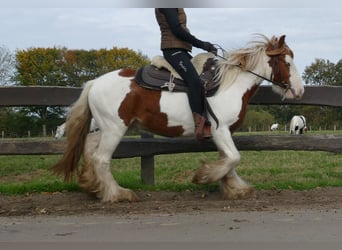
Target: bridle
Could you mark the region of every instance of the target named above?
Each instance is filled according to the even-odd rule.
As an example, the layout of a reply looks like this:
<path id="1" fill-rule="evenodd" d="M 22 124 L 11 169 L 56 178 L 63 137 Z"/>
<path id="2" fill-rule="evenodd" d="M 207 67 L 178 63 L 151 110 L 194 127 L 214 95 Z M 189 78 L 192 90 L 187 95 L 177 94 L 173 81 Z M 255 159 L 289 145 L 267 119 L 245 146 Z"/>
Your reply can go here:
<path id="1" fill-rule="evenodd" d="M 295 97 L 295 93 L 292 88 L 290 83 L 287 83 L 283 80 L 281 82 L 277 81 L 274 80 L 275 74 L 275 69 L 277 69 L 276 74 L 280 74 L 280 79 L 283 79 L 282 74 L 279 65 L 279 56 L 283 55 L 288 49 L 284 47 L 280 49 L 276 49 L 272 51 L 266 52 L 267 55 L 271 57 L 271 65 L 270 65 L 272 69 L 271 73 L 270 78 L 265 77 L 259 74 L 248 69 L 244 68 L 242 64 L 231 64 L 231 65 L 239 68 L 244 71 L 254 75 L 273 84 L 278 86 L 284 90 L 284 93 L 282 101 L 285 99 L 286 92 L 290 90 Z M 221 47 L 220 45 L 216 44 L 214 44 L 214 46 L 221 50 L 223 55 L 226 50 Z M 227 61 L 227 58 L 224 57 L 217 54 L 216 53 L 216 57 L 218 57 L 222 59 Z"/>

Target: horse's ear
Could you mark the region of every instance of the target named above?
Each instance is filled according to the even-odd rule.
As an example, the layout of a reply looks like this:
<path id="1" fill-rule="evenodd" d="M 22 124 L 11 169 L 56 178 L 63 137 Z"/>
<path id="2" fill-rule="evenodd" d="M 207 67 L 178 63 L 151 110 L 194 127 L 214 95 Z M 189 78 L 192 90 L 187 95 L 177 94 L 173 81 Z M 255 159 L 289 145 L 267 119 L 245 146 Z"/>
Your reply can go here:
<path id="1" fill-rule="evenodd" d="M 284 46 L 285 42 L 285 35 L 283 35 L 279 38 L 278 47 L 279 48 L 280 48 Z"/>
<path id="2" fill-rule="evenodd" d="M 275 40 L 266 51 L 266 54 L 269 56 L 273 56 L 281 54 L 284 50 L 285 46 L 285 35 L 281 35 L 278 41 L 278 38 L 275 38 Z"/>

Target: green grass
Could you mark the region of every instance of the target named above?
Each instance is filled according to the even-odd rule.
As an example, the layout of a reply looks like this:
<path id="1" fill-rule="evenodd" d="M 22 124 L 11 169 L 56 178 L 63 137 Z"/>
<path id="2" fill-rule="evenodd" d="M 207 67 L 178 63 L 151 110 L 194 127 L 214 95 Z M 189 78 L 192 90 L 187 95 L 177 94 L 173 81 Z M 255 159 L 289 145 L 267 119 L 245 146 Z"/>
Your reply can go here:
<path id="1" fill-rule="evenodd" d="M 323 152 L 299 151 L 241 151 L 241 162 L 237 169 L 240 176 L 259 189 L 290 189 L 303 190 L 318 187 L 342 187 L 342 154 Z M 217 183 L 207 186 L 199 186 L 191 183 L 191 179 L 201 160 L 208 161 L 216 161 L 217 153 L 192 153 L 155 156 L 155 186 L 144 185 L 140 178 L 140 158 L 117 159 L 112 161 L 112 173 L 120 185 L 136 190 L 168 190 L 172 191 L 195 190 L 211 190 L 219 188 Z M 0 194 L 22 194 L 35 192 L 80 191 L 76 182 L 64 183 L 61 178 L 54 176 L 49 169 L 61 156 L 0 156 Z"/>
<path id="2" fill-rule="evenodd" d="M 237 169 L 240 176 L 259 189 L 290 189 L 303 190 L 318 187 L 342 187 L 342 154 L 324 152 L 302 151 L 241 151 L 241 161 Z M 117 159 L 112 161 L 112 170 L 114 177 L 120 185 L 136 190 L 168 190 L 173 191 L 196 190 L 211 190 L 219 188 L 217 184 L 202 186 L 192 184 L 191 179 L 201 161 L 215 161 L 218 153 L 190 153 L 155 156 L 155 179 L 156 185 L 152 186 L 142 184 L 140 176 L 140 158 Z M 42 156 L 0 156 L 0 194 L 20 194 L 41 192 L 81 191 L 76 182 L 64 183 L 61 178 L 52 174 L 50 168 L 62 156 L 50 155 Z M 237 133 L 236 135 L 276 134 L 289 134 L 283 131 L 268 132 Z M 308 134 L 330 134 L 341 135 L 342 131 L 309 131 Z M 36 140 L 40 138 L 30 138 Z"/>

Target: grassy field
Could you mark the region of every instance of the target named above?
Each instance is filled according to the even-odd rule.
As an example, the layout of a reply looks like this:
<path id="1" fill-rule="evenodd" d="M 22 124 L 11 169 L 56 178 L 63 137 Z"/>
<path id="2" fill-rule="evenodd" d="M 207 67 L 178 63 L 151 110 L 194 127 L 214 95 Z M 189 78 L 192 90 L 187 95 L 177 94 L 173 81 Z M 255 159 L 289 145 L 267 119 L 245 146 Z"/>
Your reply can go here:
<path id="1" fill-rule="evenodd" d="M 302 151 L 241 151 L 241 162 L 237 169 L 241 177 L 249 182 L 258 189 L 294 189 L 301 190 L 319 187 L 342 187 L 342 154 L 324 152 Z M 218 189 L 218 184 L 203 186 L 195 185 L 190 182 L 194 172 L 198 167 L 201 161 L 213 161 L 217 159 L 217 153 L 192 153 L 155 156 L 155 179 L 156 185 L 150 186 L 142 184 L 140 177 L 140 158 L 117 159 L 112 161 L 112 173 L 120 185 L 136 190 L 170 190 L 174 191 L 208 189 Z M 40 156 L 0 156 L 0 194 L 21 194 L 37 192 L 80 191 L 76 182 L 64 183 L 60 177 L 56 177 L 51 173 L 50 168 L 62 156 L 54 155 L 44 155 Z M 267 132 L 236 133 L 236 135 L 276 134 L 289 134 L 283 130 L 274 132 L 266 131 Z M 342 135 L 342 130 L 337 131 L 308 131 L 308 134 L 327 134 Z M 30 140 L 41 140 L 41 138 L 30 138 Z"/>
<path id="2" fill-rule="evenodd" d="M 301 190 L 319 187 L 342 186 L 342 154 L 337 154 L 325 152 L 291 151 L 241 151 L 241 162 L 237 170 L 241 177 L 248 181 L 258 189 L 294 189 Z M 207 190 L 218 189 L 218 183 L 206 186 L 199 186 L 191 183 L 192 175 L 199 165 L 201 160 L 212 161 L 217 158 L 217 153 L 188 153 L 186 154 L 160 155 L 155 157 L 155 186 L 149 186 L 141 183 L 140 174 L 140 158 L 135 158 L 112 160 L 112 167 L 113 175 L 120 185 L 137 190 L 171 190 L 175 191 L 203 189 Z M 61 178 L 52 175 L 50 168 L 61 156 L 0 156 L 0 194 L 22 194 L 36 192 L 79 191 L 78 183 L 63 183 Z"/>

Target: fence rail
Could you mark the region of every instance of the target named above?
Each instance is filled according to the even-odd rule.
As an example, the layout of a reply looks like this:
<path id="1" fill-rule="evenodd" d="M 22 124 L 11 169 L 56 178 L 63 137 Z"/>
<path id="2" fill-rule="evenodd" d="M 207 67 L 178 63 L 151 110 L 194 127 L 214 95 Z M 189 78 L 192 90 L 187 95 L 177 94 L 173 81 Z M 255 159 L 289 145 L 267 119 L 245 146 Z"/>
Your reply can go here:
<path id="1" fill-rule="evenodd" d="M 32 86 L 30 87 L 0 87 L 0 106 L 68 106 L 74 102 L 79 96 L 82 89 L 73 87 L 64 87 L 50 86 L 40 87 Z M 277 105 L 281 104 L 302 105 L 300 104 L 309 105 L 322 105 L 327 106 L 342 107 L 342 87 L 332 86 L 326 86 L 322 87 L 310 86 L 305 86 L 305 94 L 301 100 L 286 100 L 282 101 L 278 94 L 273 94 L 271 86 L 261 86 L 255 96 L 251 99 L 250 104 L 254 104 Z"/>
<path id="2" fill-rule="evenodd" d="M 292 150 L 315 151 L 324 151 L 342 153 L 342 135 L 300 135 L 296 136 L 284 135 L 244 135 L 242 136 L 233 136 L 234 143 L 239 150 L 251 151 L 258 150 Z M 124 138 L 120 143 L 113 155 L 114 158 L 146 157 L 155 155 L 181 153 L 188 152 L 208 152 L 217 151 L 215 144 L 211 141 L 200 141 L 190 138 L 175 138 L 171 139 L 155 138 L 144 138 L 138 139 Z M 43 140 L 39 141 L 19 140 L 6 140 L 0 141 L 0 155 L 54 155 L 62 154 L 66 147 L 66 140 Z"/>
<path id="3" fill-rule="evenodd" d="M 178 138 L 174 139 L 144 138 L 139 139 L 123 139 L 114 153 L 113 158 L 141 157 L 141 175 L 143 182 L 150 184 L 154 184 L 154 155 L 190 152 L 205 152 L 216 151 L 216 147 L 212 141 L 200 142 L 194 139 L 189 138 L 183 139 Z M 236 145 L 239 150 L 307 150 L 337 152 L 342 153 L 342 136 L 304 135 L 297 136 L 281 135 L 253 135 L 249 136 L 234 136 L 233 138 Z M 82 88 L 62 87 L 0 87 L 0 106 L 70 106 L 79 96 Z M 273 93 L 270 86 L 261 86 L 256 94 L 250 102 L 250 104 L 283 105 L 283 104 L 300 105 L 320 105 L 336 107 L 342 107 L 342 87 L 306 87 L 304 97 L 300 100 L 287 100 L 281 101 L 280 97 Z M 66 145 L 64 140 L 58 141 L 48 140 L 44 141 L 12 140 L 0 140 L 0 155 L 30 155 L 53 154 L 62 154 Z"/>

